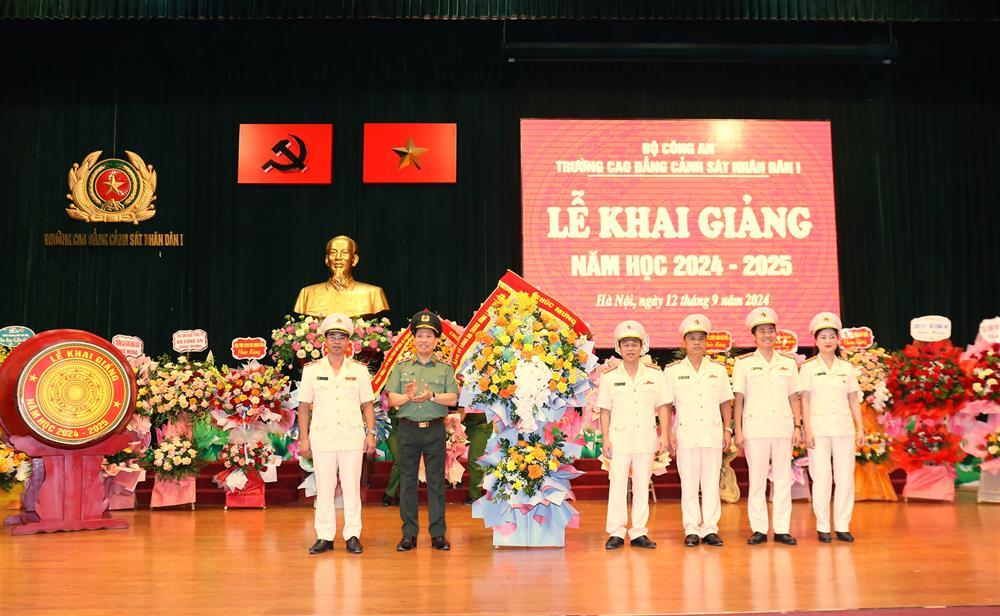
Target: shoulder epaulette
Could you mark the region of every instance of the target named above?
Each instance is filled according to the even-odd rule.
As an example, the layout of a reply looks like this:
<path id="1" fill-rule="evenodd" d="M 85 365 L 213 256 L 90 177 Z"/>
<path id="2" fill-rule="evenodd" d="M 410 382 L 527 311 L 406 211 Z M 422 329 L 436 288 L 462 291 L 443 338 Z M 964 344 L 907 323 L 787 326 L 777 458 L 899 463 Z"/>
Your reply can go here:
<path id="1" fill-rule="evenodd" d="M 321 361 L 322 361 L 323 358 L 320 359 L 318 359 L 308 362 L 302 366 L 304 367 L 303 368 L 316 364 Z"/>
<path id="2" fill-rule="evenodd" d="M 813 361 L 819 357 L 818 355 L 806 359 L 803 363 L 803 364 L 808 363 Z"/>
<path id="3" fill-rule="evenodd" d="M 752 351 L 738 356 L 737 355 L 736 359 L 743 359 L 751 356 L 755 353 Z"/>
<path id="4" fill-rule="evenodd" d="M 682 359 L 678 359 L 666 364 L 665 368 L 673 366 L 679 364 L 683 361 Z"/>
<path id="5" fill-rule="evenodd" d="M 726 366 L 726 362 L 723 360 L 717 359 L 713 357 L 707 357 L 708 360 L 713 363 L 724 367 Z"/>

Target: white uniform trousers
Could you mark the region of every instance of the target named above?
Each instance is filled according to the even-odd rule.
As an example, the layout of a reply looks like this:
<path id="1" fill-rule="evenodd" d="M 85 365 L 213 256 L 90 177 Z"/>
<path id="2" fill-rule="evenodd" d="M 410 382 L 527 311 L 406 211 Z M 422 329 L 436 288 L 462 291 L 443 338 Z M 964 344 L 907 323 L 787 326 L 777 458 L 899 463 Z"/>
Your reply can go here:
<path id="1" fill-rule="evenodd" d="M 851 436 L 826 437 L 815 436 L 815 449 L 809 449 L 809 473 L 813 481 L 812 492 L 812 501 L 818 532 L 831 532 L 830 517 L 831 488 L 835 482 L 836 486 L 833 496 L 833 529 L 838 532 L 848 532 L 853 511 L 855 488 L 855 438 Z"/>
<path id="2" fill-rule="evenodd" d="M 361 499 L 360 484 L 363 461 L 363 449 L 351 451 L 313 451 L 313 458 L 317 491 L 314 524 L 318 539 L 333 541 L 336 535 L 337 527 L 335 495 L 339 475 L 344 505 L 344 517 L 343 538 L 360 537 L 362 527 L 361 518 Z"/>
<path id="3" fill-rule="evenodd" d="M 721 505 L 719 488 L 722 458 L 721 448 L 678 448 L 677 453 L 677 467 L 681 482 L 681 499 L 682 517 L 685 535 L 696 535 L 702 538 L 709 534 L 718 533 L 718 523 L 721 516 Z M 701 494 L 701 503 L 699 507 L 699 490 Z"/>
<path id="4" fill-rule="evenodd" d="M 634 539 L 648 534 L 647 526 L 649 515 L 649 486 L 654 455 L 650 453 L 632 454 L 613 453 L 610 463 L 609 477 L 610 483 L 606 527 L 606 532 L 610 535 L 624 539 L 628 525 L 627 497 L 629 473 L 631 468 L 632 486 L 632 498 L 631 527 L 628 531 L 629 538 Z"/>
<path id="5" fill-rule="evenodd" d="M 769 527 L 766 490 L 769 467 L 773 478 L 773 529 L 775 534 L 789 534 L 792 502 L 791 496 L 792 478 L 792 438 L 746 438 L 744 447 L 749 473 L 748 515 L 752 531 L 767 534 Z"/>

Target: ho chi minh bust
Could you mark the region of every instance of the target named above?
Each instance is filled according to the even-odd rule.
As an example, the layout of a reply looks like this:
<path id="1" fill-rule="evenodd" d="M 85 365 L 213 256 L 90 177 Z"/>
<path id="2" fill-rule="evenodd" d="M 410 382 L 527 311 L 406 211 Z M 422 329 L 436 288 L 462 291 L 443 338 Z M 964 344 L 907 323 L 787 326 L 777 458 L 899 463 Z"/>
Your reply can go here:
<path id="1" fill-rule="evenodd" d="M 389 309 L 386 296 L 382 288 L 357 281 L 352 276 L 353 268 L 358 264 L 357 244 L 351 238 L 342 235 L 332 238 L 326 245 L 325 262 L 330 271 L 331 275 L 328 281 L 308 286 L 300 290 L 294 309 L 298 313 L 322 318 L 334 313 L 339 313 L 354 317 L 379 313 Z"/>

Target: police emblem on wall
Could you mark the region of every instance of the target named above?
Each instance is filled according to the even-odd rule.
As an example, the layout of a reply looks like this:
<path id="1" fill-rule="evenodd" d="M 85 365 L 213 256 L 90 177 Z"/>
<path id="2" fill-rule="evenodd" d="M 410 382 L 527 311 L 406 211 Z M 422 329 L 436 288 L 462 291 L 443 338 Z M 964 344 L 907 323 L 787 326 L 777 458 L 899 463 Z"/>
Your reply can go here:
<path id="1" fill-rule="evenodd" d="M 67 197 L 72 203 L 66 210 L 71 218 L 87 222 L 131 222 L 135 225 L 156 215 L 155 207 L 157 176 L 152 166 L 147 164 L 139 155 L 125 150 L 127 161 L 116 158 L 98 159 L 103 151 L 95 151 L 86 156 L 82 163 L 73 165 L 68 174 L 68 184 L 70 192 Z"/>

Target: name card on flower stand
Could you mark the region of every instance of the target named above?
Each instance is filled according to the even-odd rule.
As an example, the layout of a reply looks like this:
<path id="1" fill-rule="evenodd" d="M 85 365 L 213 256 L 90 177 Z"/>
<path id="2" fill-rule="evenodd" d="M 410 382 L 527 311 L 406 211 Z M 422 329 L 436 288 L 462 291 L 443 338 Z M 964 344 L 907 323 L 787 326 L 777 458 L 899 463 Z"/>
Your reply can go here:
<path id="1" fill-rule="evenodd" d="M 874 345 L 875 341 L 873 332 L 868 326 L 861 326 L 859 327 L 845 328 L 840 331 L 840 347 L 846 351 L 857 351 L 869 349 Z"/>
<path id="2" fill-rule="evenodd" d="M 717 331 L 708 333 L 706 339 L 706 345 L 705 352 L 709 354 L 726 353 L 730 351 L 732 347 L 732 336 L 730 332 L 726 331 Z"/>
<path id="3" fill-rule="evenodd" d="M 208 348 L 208 339 L 207 332 L 201 329 L 193 330 L 181 330 L 175 331 L 172 335 L 172 345 L 174 352 L 183 353 L 203 351 Z"/>
<path id="4" fill-rule="evenodd" d="M 0 329 L 0 345 L 10 348 L 14 348 L 35 335 L 34 331 L 25 326 L 16 325 L 7 326 Z"/>
<path id="5" fill-rule="evenodd" d="M 936 342 L 949 339 L 951 336 L 952 325 L 950 320 L 946 317 L 937 315 L 929 315 L 912 319 L 910 323 L 911 336 L 914 340 L 924 342 Z"/>
<path id="6" fill-rule="evenodd" d="M 774 345 L 774 350 L 787 354 L 795 354 L 798 349 L 798 342 L 797 335 L 793 332 L 789 330 L 778 330 Z"/>
<path id="7" fill-rule="evenodd" d="M 232 340 L 231 345 L 231 352 L 234 359 L 239 360 L 258 360 L 264 358 L 267 352 L 267 342 L 264 338 L 258 337 L 240 337 Z"/>
<path id="8" fill-rule="evenodd" d="M 144 347 L 144 343 L 142 339 L 138 337 L 129 335 L 117 334 L 111 340 L 112 344 L 128 358 L 133 359 L 143 356 Z"/>
<path id="9" fill-rule="evenodd" d="M 993 344 L 1000 343 L 1000 317 L 996 317 L 989 319 L 985 319 L 980 323 L 979 334 L 987 343 Z"/>

